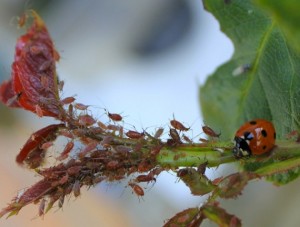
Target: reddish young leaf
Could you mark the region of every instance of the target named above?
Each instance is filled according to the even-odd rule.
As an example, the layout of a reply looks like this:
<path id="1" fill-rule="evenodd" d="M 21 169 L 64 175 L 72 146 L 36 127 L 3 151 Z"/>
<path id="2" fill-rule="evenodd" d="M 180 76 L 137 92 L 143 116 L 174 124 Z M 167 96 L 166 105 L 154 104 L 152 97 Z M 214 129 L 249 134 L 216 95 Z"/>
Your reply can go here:
<path id="1" fill-rule="evenodd" d="M 198 208 L 189 208 L 187 209 L 182 211 L 178 213 L 173 217 L 165 223 L 163 227 L 171 227 L 176 226 L 181 227 L 193 227 L 200 226 L 200 225 L 203 220 L 203 216 L 199 210 Z"/>
<path id="2" fill-rule="evenodd" d="M 233 215 L 229 214 L 222 208 L 218 206 L 218 203 L 212 203 L 208 204 L 205 204 L 201 209 L 202 213 L 206 216 L 205 217 L 216 223 L 218 226 L 223 227 L 240 227 L 242 226 L 241 221 L 240 219 Z"/>
<path id="3" fill-rule="evenodd" d="M 15 58 L 12 67 L 12 79 L 13 95 L 19 95 L 18 102 L 21 107 L 32 112 L 37 113 L 37 108 L 39 112 L 39 116 L 50 116 L 59 118 L 60 112 L 61 111 L 58 93 L 58 87 L 55 63 L 59 58 L 51 38 L 43 21 L 34 11 L 30 11 L 33 18 L 33 23 L 26 33 L 17 40 Z M 6 99 L 9 97 L 5 93 L 1 92 L 1 101 Z"/>
<path id="4" fill-rule="evenodd" d="M 39 130 L 32 134 L 23 147 L 19 153 L 16 158 L 16 162 L 19 164 L 23 164 L 24 160 L 28 158 L 29 157 L 31 157 L 30 154 L 35 154 L 34 157 L 36 157 L 36 153 L 41 153 L 43 150 L 41 148 L 44 143 L 50 141 L 54 141 L 56 138 L 56 133 L 59 128 L 66 126 L 63 124 L 53 124 Z"/>

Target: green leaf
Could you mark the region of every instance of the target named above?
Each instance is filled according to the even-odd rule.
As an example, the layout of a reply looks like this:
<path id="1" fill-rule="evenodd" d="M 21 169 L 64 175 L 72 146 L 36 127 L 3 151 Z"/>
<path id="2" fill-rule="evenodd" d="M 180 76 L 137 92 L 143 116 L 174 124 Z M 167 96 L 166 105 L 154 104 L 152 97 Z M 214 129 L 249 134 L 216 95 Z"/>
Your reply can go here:
<path id="1" fill-rule="evenodd" d="M 269 12 L 272 18 L 275 21 L 285 34 L 288 40 L 293 46 L 295 48 L 299 51 L 300 51 L 300 41 L 299 43 L 300 37 L 300 1 L 298 0 L 286 0 L 282 1 L 266 0 L 256 0 L 257 3 Z"/>
<path id="2" fill-rule="evenodd" d="M 237 0 L 228 2 L 223 0 L 203 0 L 205 8 L 215 16 L 220 23 L 221 30 L 231 39 L 234 44 L 235 50 L 231 60 L 218 68 L 214 74 L 209 77 L 205 85 L 200 88 L 200 100 L 204 118 L 206 123 L 213 127 L 221 127 L 224 138 L 232 138 L 235 132 L 241 124 L 248 120 L 256 118 L 262 118 L 273 121 L 279 138 L 281 138 L 292 130 L 299 129 L 300 121 L 299 119 L 300 107 L 298 100 L 300 100 L 300 78 L 299 74 L 300 70 L 300 57 L 299 53 L 289 46 L 282 30 L 266 13 L 256 6 L 249 0 Z"/>

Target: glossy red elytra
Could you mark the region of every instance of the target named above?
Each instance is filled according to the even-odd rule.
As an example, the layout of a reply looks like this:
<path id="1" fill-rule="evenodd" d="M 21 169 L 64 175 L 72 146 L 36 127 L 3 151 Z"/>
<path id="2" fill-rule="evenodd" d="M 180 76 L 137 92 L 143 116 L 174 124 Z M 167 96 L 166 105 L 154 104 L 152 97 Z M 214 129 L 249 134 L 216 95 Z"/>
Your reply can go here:
<path id="1" fill-rule="evenodd" d="M 238 158 L 245 157 L 252 155 L 258 155 L 263 154 L 270 151 L 274 148 L 275 144 L 276 134 L 275 129 L 272 123 L 266 120 L 262 119 L 256 119 L 245 123 L 238 129 L 235 135 L 235 146 L 233 150 L 233 154 Z"/>

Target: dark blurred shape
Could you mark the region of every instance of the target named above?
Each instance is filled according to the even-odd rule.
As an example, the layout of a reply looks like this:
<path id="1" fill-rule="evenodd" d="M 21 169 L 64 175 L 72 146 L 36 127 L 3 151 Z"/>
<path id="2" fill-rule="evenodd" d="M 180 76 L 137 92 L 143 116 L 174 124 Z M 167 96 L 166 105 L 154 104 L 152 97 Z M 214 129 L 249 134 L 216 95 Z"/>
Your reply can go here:
<path id="1" fill-rule="evenodd" d="M 182 40 L 189 31 L 191 27 L 192 23 L 192 13 L 190 7 L 191 7 L 187 1 L 177 0 L 179 1 L 172 1 L 168 6 L 163 8 L 158 12 L 155 13 L 155 17 L 151 22 L 150 26 L 146 26 L 145 34 L 142 34 L 143 38 L 141 42 L 137 44 L 134 48 L 137 54 L 144 56 L 148 56 L 159 53 L 163 52 L 172 47 Z"/>

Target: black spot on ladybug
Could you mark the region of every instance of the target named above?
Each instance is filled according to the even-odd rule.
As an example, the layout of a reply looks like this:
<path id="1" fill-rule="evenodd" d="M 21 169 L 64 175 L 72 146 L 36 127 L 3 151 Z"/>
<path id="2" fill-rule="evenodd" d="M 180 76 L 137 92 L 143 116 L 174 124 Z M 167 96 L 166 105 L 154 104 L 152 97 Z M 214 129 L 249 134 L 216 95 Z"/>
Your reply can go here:
<path id="1" fill-rule="evenodd" d="M 261 132 L 261 134 L 265 137 L 267 137 L 267 133 L 266 130 L 263 129 Z"/>
<path id="2" fill-rule="evenodd" d="M 274 139 L 276 139 L 276 131 L 274 134 Z"/>
<path id="3" fill-rule="evenodd" d="M 265 144 L 263 147 L 263 150 L 267 149 L 266 148 Z"/>
<path id="4" fill-rule="evenodd" d="M 252 140 L 254 137 L 252 133 L 247 131 L 245 132 L 244 133 L 244 138 L 247 140 Z"/>
<path id="5" fill-rule="evenodd" d="M 252 121 L 248 122 L 252 125 L 254 125 L 258 123 L 255 121 Z"/>

